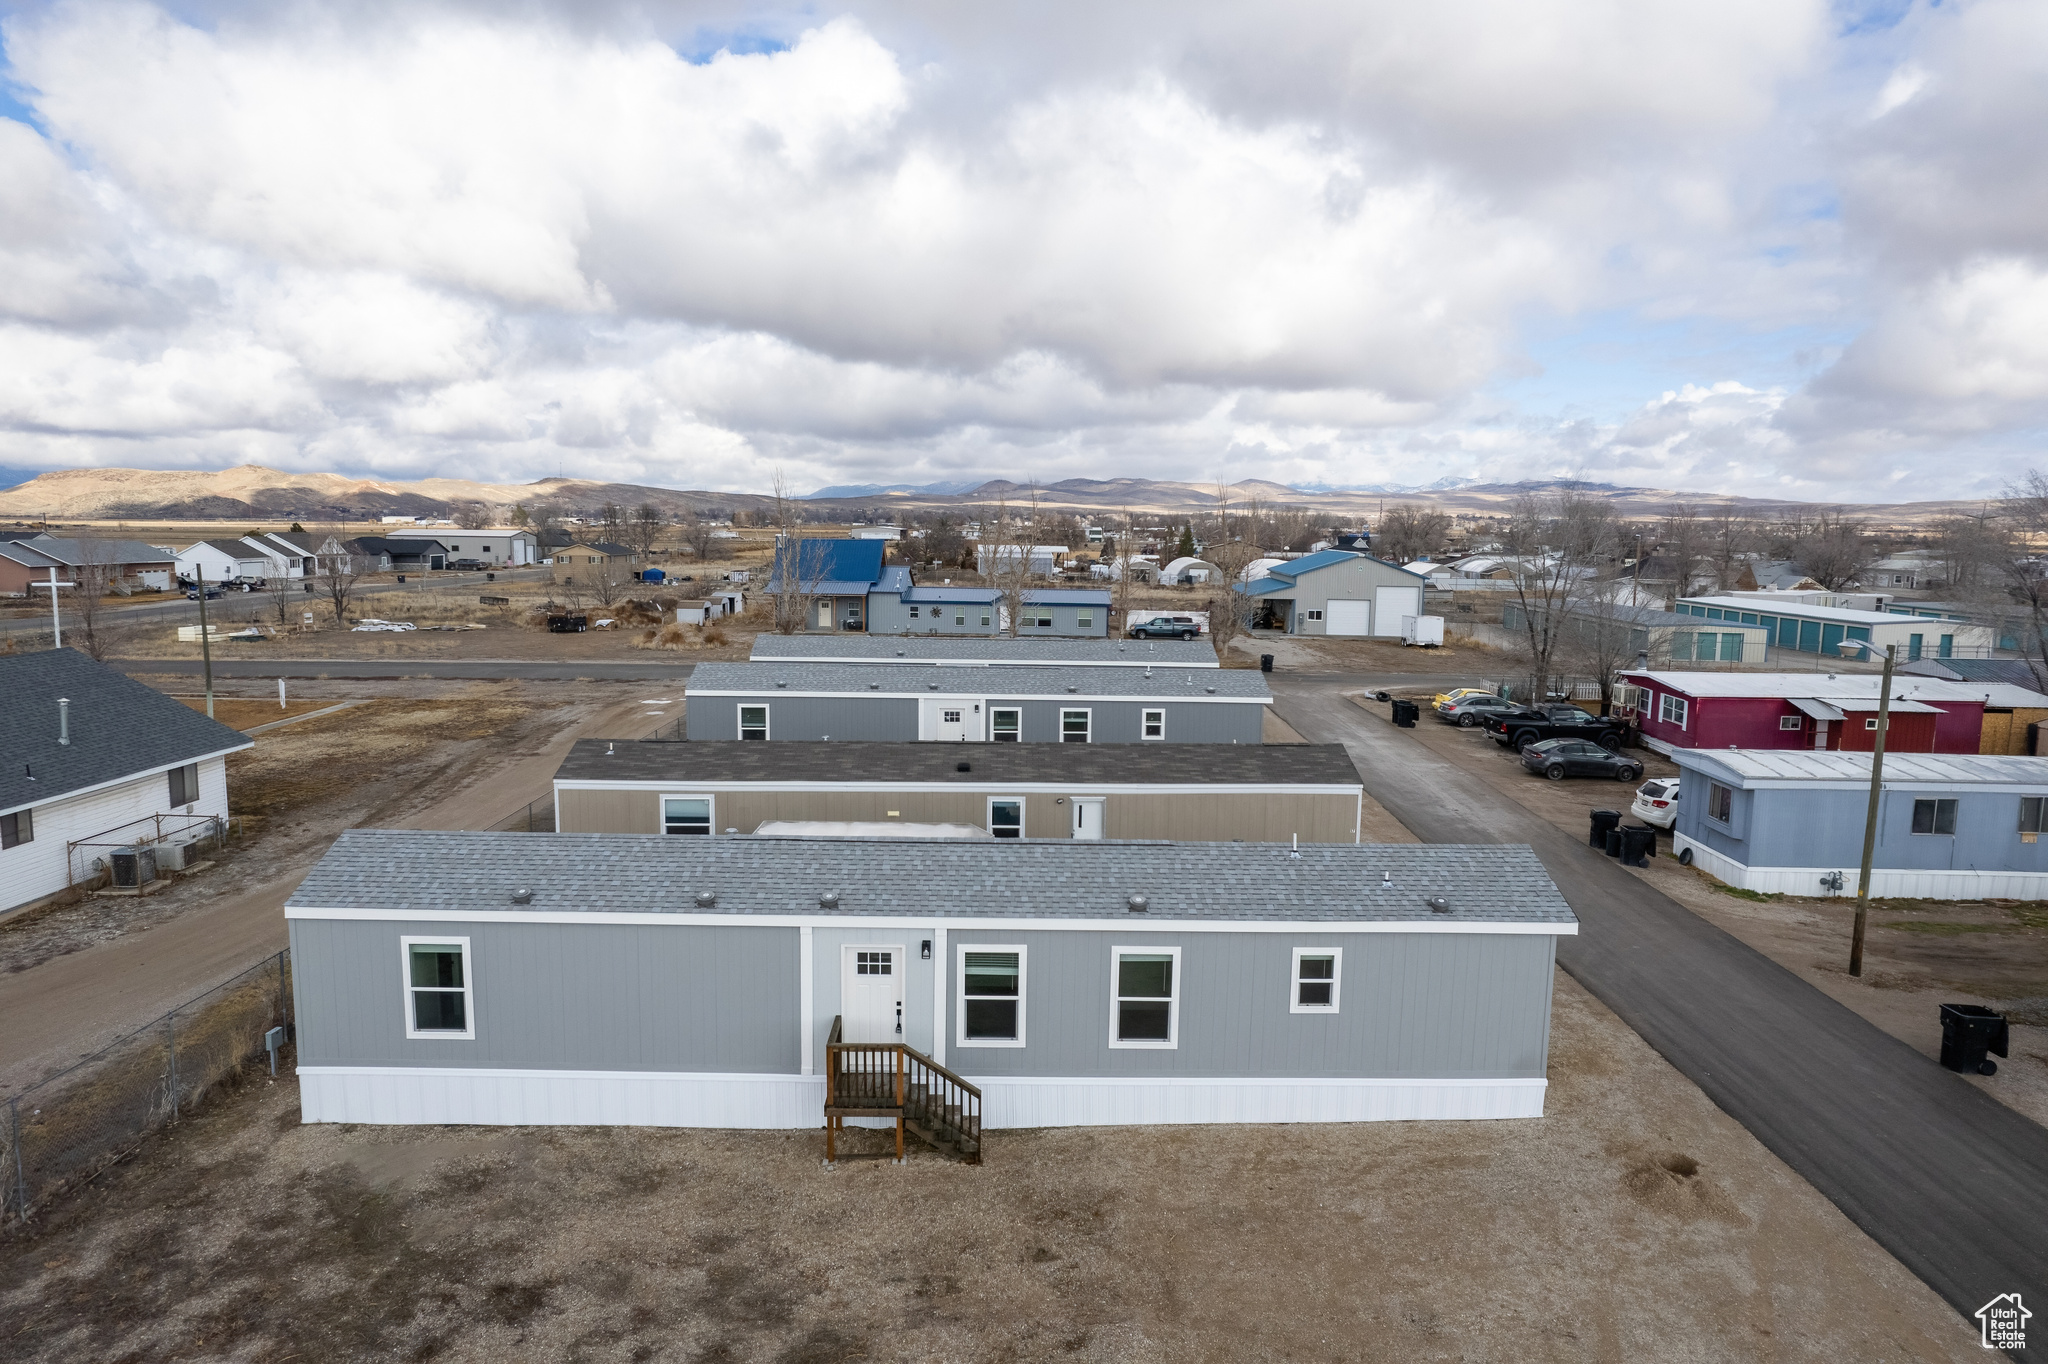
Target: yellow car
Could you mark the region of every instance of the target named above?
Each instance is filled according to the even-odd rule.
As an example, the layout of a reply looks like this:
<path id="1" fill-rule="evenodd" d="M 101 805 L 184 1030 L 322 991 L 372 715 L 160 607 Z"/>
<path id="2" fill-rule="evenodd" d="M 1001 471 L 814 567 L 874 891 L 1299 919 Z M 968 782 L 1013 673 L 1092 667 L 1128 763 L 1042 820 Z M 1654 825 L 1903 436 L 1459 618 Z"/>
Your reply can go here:
<path id="1" fill-rule="evenodd" d="M 1470 695 L 1493 694 L 1490 689 L 1477 687 L 1463 687 L 1454 689 L 1435 695 L 1432 699 L 1432 706 L 1439 707 L 1451 703 Z"/>

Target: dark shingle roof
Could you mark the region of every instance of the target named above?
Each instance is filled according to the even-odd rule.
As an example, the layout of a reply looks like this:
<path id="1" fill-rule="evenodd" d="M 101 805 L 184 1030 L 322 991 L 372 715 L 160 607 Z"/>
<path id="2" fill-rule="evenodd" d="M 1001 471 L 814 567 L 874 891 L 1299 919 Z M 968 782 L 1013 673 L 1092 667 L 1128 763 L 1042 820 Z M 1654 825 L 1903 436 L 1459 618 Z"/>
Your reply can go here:
<path id="1" fill-rule="evenodd" d="M 1416 922 L 1420 925 L 1488 924 L 1550 926 L 1575 932 L 1573 913 L 1529 848 L 1521 845 L 1303 845 L 1295 854 L 1284 844 L 1188 843 L 1058 840 L 973 841 L 902 839 L 874 840 L 349 830 L 342 835 L 289 899 L 287 908 L 434 911 L 701 913 L 745 915 L 1108 918 L 1143 925 L 1179 920 Z M 511 905 L 514 887 L 533 890 L 530 905 Z M 1127 896 L 1147 896 L 1146 913 L 1129 913 Z M 1448 898 L 1450 913 L 1432 913 L 1429 896 Z M 716 894 L 715 907 L 699 908 L 699 892 Z M 836 891 L 837 906 L 821 907 L 819 896 Z"/>
<path id="2" fill-rule="evenodd" d="M 0 694 L 8 697 L 0 716 L 0 811 L 35 805 L 72 792 L 139 773 L 179 765 L 205 755 L 252 746 L 248 737 L 69 648 L 29 654 L 0 656 Z M 59 698 L 69 698 L 69 745 L 59 745 Z"/>
<path id="3" fill-rule="evenodd" d="M 1271 693 L 1261 673 L 1247 669 L 1160 668 L 1155 670 L 1074 666 L 1007 667 L 1002 669 L 948 668 L 910 669 L 897 665 L 778 662 L 698 664 L 685 688 L 686 696 L 723 693 L 771 695 L 776 693 L 842 695 L 927 693 L 1008 698 L 1080 696 L 1143 699 L 1271 702 Z"/>
<path id="4" fill-rule="evenodd" d="M 782 659 L 907 664 L 959 663 L 1010 666 L 1060 665 L 1217 668 L 1220 662 L 1209 640 L 1130 640 L 1095 638 L 1015 638 L 1003 636 L 786 635 L 765 633 L 755 638 L 751 661 Z"/>
<path id="5" fill-rule="evenodd" d="M 1360 777 L 1342 745 L 1223 745 L 1201 744 L 1101 745 L 1022 743 L 960 745 L 923 742 L 747 742 L 741 741 L 623 742 L 579 740 L 555 775 L 557 780 L 587 781 L 740 782 L 893 782 L 974 785 L 1016 782 L 1188 785 L 1361 785 Z"/>

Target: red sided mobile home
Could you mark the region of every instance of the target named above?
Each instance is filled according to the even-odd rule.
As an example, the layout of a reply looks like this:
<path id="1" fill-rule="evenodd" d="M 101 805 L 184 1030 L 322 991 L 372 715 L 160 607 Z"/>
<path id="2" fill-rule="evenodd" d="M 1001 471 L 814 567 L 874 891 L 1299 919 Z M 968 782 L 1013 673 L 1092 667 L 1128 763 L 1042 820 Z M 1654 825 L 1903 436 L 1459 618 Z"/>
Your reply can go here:
<path id="1" fill-rule="evenodd" d="M 1682 748 L 1801 749 L 1868 751 L 1873 747 L 1881 678 L 1875 674 L 1622 671 L 1616 712 L 1637 728 L 1642 745 L 1663 753 Z M 2026 727 L 2012 722 L 2048 718 L 2048 696 L 2009 684 L 1967 683 L 1903 675 L 1895 676 L 1886 743 L 1887 751 L 1957 753 L 2031 751 L 2022 746 Z M 2000 716 L 1999 724 L 1986 728 L 1987 713 Z"/>

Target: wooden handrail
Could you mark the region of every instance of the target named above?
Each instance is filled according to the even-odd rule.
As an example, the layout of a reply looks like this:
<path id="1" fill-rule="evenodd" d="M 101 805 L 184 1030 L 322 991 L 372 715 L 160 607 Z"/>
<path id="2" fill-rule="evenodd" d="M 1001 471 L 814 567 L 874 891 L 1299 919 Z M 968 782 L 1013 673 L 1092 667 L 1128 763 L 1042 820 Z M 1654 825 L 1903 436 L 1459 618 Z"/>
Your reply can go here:
<path id="1" fill-rule="evenodd" d="M 827 1110 L 843 1107 L 852 1112 L 884 1113 L 893 1111 L 898 1117 L 900 1155 L 901 1124 L 907 1121 L 928 1133 L 943 1133 L 934 1140 L 971 1142 L 970 1160 L 980 1162 L 982 1092 L 979 1088 L 931 1057 L 901 1042 L 851 1043 L 843 1041 L 843 1017 L 835 1016 L 826 1047 Z M 828 1159 L 832 1158 L 831 1134 L 838 1119 L 828 1116 Z"/>

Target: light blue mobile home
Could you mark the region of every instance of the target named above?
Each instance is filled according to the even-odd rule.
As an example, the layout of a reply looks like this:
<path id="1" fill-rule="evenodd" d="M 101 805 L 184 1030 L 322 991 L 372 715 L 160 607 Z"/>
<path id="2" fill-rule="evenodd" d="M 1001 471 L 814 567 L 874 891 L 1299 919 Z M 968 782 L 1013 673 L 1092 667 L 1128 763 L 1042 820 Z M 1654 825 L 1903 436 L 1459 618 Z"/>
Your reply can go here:
<path id="1" fill-rule="evenodd" d="M 1760 749 L 1675 749 L 1670 756 L 1681 767 L 1681 795 L 1673 845 L 1678 857 L 1730 884 L 1751 890 L 1801 895 L 1856 894 L 1867 812 L 1872 758 L 1870 752 Z M 1972 754 L 1898 753 L 1884 756 L 1871 894 L 1881 897 L 2041 899 L 2048 896 L 2048 845 L 2038 837 L 2048 826 L 2048 758 Z"/>
<path id="2" fill-rule="evenodd" d="M 1065 666 L 908 668 L 898 665 L 778 661 L 699 664 L 686 686 L 686 733 L 691 740 L 784 740 L 1126 743 L 1260 743 L 1271 694 L 1260 672 L 1242 669 L 1128 668 Z"/>
<path id="3" fill-rule="evenodd" d="M 1577 932 L 1574 916 L 1529 849 L 1517 846 L 985 842 L 348 831 L 289 900 L 303 1118 L 311 1123 L 596 1123 L 769 1128 L 820 1127 L 835 1044 L 899 1049 L 973 1090 L 987 1126 L 1539 1116 L 1543 1110 L 1555 938 Z"/>
<path id="4" fill-rule="evenodd" d="M 1053 638 L 994 636 L 963 638 L 923 636 L 882 637 L 849 635 L 827 637 L 765 633 L 756 638 L 749 659 L 755 662 L 779 661 L 958 666 L 1101 666 L 1144 668 L 1167 667 L 1217 668 L 1221 665 L 1211 641 Z"/>

